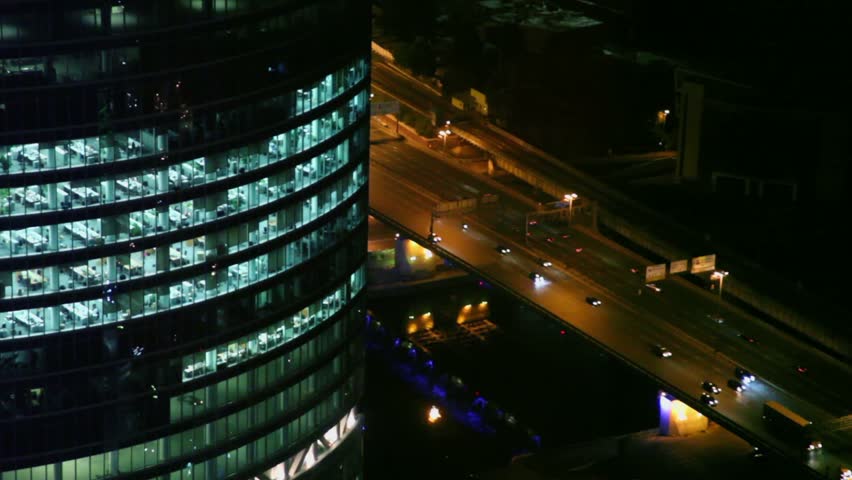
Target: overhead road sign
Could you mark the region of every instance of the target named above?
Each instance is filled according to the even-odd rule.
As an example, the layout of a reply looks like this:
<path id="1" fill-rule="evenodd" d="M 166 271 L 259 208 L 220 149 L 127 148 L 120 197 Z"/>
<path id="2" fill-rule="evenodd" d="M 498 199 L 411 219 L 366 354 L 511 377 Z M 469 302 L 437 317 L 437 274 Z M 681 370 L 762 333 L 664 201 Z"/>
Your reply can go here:
<path id="1" fill-rule="evenodd" d="M 669 273 L 672 274 L 686 272 L 688 271 L 688 260 L 685 259 L 681 260 L 670 261 Z"/>
<path id="2" fill-rule="evenodd" d="M 657 265 L 651 265 L 646 267 L 646 283 L 649 283 L 666 279 L 666 264 L 659 264 Z"/>
<path id="3" fill-rule="evenodd" d="M 700 256 L 692 259 L 691 273 L 698 273 L 715 270 L 716 254 L 712 254 L 710 255 Z"/>
<path id="4" fill-rule="evenodd" d="M 400 109 L 399 101 L 385 101 L 383 102 L 371 102 L 370 105 L 371 112 L 371 116 L 390 114 L 398 114 Z"/>

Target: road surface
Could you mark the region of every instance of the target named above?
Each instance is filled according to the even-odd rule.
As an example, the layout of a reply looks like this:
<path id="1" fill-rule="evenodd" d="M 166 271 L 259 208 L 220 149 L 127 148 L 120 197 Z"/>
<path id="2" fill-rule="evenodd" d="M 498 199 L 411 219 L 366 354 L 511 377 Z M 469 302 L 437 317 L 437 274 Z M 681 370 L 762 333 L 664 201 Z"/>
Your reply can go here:
<path id="1" fill-rule="evenodd" d="M 718 411 L 780 449 L 793 450 L 766 430 L 762 417 L 762 404 L 772 398 L 817 423 L 851 413 L 852 373 L 848 367 L 815 350 L 718 301 L 716 297 L 693 286 L 671 281 L 660 283 L 662 293 L 649 290 L 631 268 L 642 266 L 640 260 L 632 254 L 573 228 L 533 225 L 528 247 L 523 242 L 524 215 L 531 207 L 507 195 L 501 195 L 500 206 L 460 216 L 436 219 L 435 230 L 445 239 L 439 247 L 469 262 L 486 275 L 496 277 L 519 294 L 610 347 L 647 372 L 698 397 L 702 380 L 710 380 L 723 387 Z M 490 182 L 435 158 L 435 152 L 413 141 L 392 141 L 373 145 L 371 156 L 370 206 L 423 236 L 428 233 L 431 206 L 440 201 L 480 196 L 484 193 L 498 193 Z M 748 392 L 738 395 L 726 387 L 736 365 L 751 370 L 760 379 Z M 842 438 L 833 444 L 825 438 L 826 452 L 809 455 L 806 459 L 818 472 L 840 463 L 835 451 Z M 654 344 L 662 344 L 675 353 L 671 359 L 659 359 L 650 352 Z M 530 271 L 538 271 L 548 279 L 547 283 L 536 287 L 527 276 Z M 510 245 L 514 252 L 504 257 L 495 251 L 497 243 Z M 550 270 L 536 265 L 535 258 L 544 256 L 555 264 Z M 597 308 L 585 303 L 588 295 L 602 299 L 603 305 Z M 795 371 L 800 364 L 808 367 L 806 375 Z M 472 225 L 469 231 L 461 231 L 462 220 Z M 756 339 L 757 344 L 741 339 L 740 334 Z M 841 453 L 849 461 L 849 450 Z"/>

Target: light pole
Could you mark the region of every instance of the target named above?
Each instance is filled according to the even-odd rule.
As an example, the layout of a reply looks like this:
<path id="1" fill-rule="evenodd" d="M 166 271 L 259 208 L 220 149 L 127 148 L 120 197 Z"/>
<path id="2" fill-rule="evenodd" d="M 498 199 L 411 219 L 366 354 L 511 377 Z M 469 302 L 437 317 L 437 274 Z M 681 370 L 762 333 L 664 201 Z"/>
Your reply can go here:
<path id="1" fill-rule="evenodd" d="M 443 140 L 443 149 L 445 152 L 446 148 L 446 144 L 447 138 L 452 132 L 448 129 L 444 129 L 446 130 L 440 130 L 438 134 Z"/>
<path id="2" fill-rule="evenodd" d="M 730 273 L 726 271 L 713 271 L 715 272 L 711 275 L 711 279 L 719 281 L 719 294 L 720 300 L 722 297 L 722 293 L 724 278 Z"/>
<path id="3" fill-rule="evenodd" d="M 572 193 L 570 194 L 565 194 L 563 198 L 563 199 L 569 203 L 569 222 L 573 222 L 573 201 L 579 197 L 576 193 Z"/>

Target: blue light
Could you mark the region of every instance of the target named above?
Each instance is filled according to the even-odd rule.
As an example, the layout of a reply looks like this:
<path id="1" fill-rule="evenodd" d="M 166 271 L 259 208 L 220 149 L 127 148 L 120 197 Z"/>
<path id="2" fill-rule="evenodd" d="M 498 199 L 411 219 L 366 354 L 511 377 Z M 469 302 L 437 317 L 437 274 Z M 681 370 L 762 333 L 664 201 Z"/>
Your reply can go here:
<path id="1" fill-rule="evenodd" d="M 446 398 L 446 391 L 442 386 L 435 384 L 432 389 L 432 394 L 436 397 L 442 399 Z"/>
<path id="2" fill-rule="evenodd" d="M 401 345 L 401 340 L 398 336 L 396 339 L 395 337 L 394 344 L 393 342 L 394 347 L 399 347 L 400 343 Z"/>
<path id="3" fill-rule="evenodd" d="M 433 360 L 430 359 L 425 362 L 425 366 L 428 368 L 432 368 L 434 367 L 434 363 Z"/>

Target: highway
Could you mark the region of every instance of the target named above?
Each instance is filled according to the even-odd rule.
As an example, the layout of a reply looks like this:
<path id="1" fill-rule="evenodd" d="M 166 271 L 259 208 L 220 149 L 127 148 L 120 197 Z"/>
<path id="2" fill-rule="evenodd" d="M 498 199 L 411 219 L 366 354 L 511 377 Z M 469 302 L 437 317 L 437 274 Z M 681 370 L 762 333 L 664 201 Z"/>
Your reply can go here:
<path id="1" fill-rule="evenodd" d="M 720 302 L 713 294 L 681 281 L 660 281 L 661 293 L 647 288 L 632 268 L 645 266 L 640 258 L 581 229 L 541 223 L 530 227 L 531 238 L 524 243 L 524 214 L 532 209 L 529 201 L 501 194 L 500 205 L 457 216 L 436 219 L 435 231 L 445 239 L 438 248 L 465 261 L 487 278 L 497 279 L 504 286 L 611 349 L 656 380 L 689 394 L 693 406 L 701 392 L 701 381 L 710 380 L 723 388 L 717 412 L 795 459 L 798 451 L 767 431 L 761 417 L 763 403 L 772 398 L 819 424 L 852 412 L 852 372 L 849 367 Z M 371 208 L 425 238 L 428 232 L 431 207 L 439 201 L 481 196 L 485 193 L 501 193 L 493 181 L 437 159 L 437 153 L 414 141 L 385 141 L 372 146 L 370 199 Z M 819 473 L 851 460 L 848 439 L 838 432 L 824 437 L 825 451 L 807 456 L 804 460 Z M 744 394 L 736 394 L 726 385 L 738 365 L 758 375 L 758 382 Z M 660 359 L 651 352 L 654 344 L 664 345 L 674 353 L 671 359 Z M 547 283 L 537 286 L 527 277 L 532 270 L 545 275 Z M 543 256 L 555 264 L 551 269 L 536 266 L 535 258 Z M 510 246 L 513 253 L 502 257 L 494 248 L 498 243 Z M 585 302 L 588 295 L 602 299 L 603 305 L 596 308 Z M 374 119 L 375 138 L 382 138 L 382 129 Z M 798 373 L 796 366 L 807 366 L 808 373 Z M 461 229 L 462 221 L 471 224 L 468 232 Z M 745 341 L 740 334 L 753 338 L 757 343 Z"/>
<path id="2" fill-rule="evenodd" d="M 466 121 L 462 114 L 460 121 L 453 124 L 452 130 L 471 143 L 496 156 L 505 158 L 544 179 L 548 179 L 560 185 L 565 185 L 585 199 L 594 199 L 606 211 L 629 222 L 632 229 L 641 229 L 669 250 L 679 252 L 685 257 L 691 254 L 716 253 L 724 267 L 732 271 L 736 281 L 754 285 L 780 299 L 782 304 L 792 307 L 805 318 L 820 318 L 847 314 L 837 306 L 823 303 L 794 289 L 789 281 L 769 275 L 733 250 L 715 242 L 710 244 L 701 231 L 685 227 L 613 188 L 584 174 L 568 165 L 508 134 L 490 128 L 478 122 Z M 397 99 L 409 108 L 428 116 L 437 105 L 444 112 L 460 113 L 437 93 L 398 69 L 375 59 L 372 64 L 372 82 L 373 90 Z"/>

